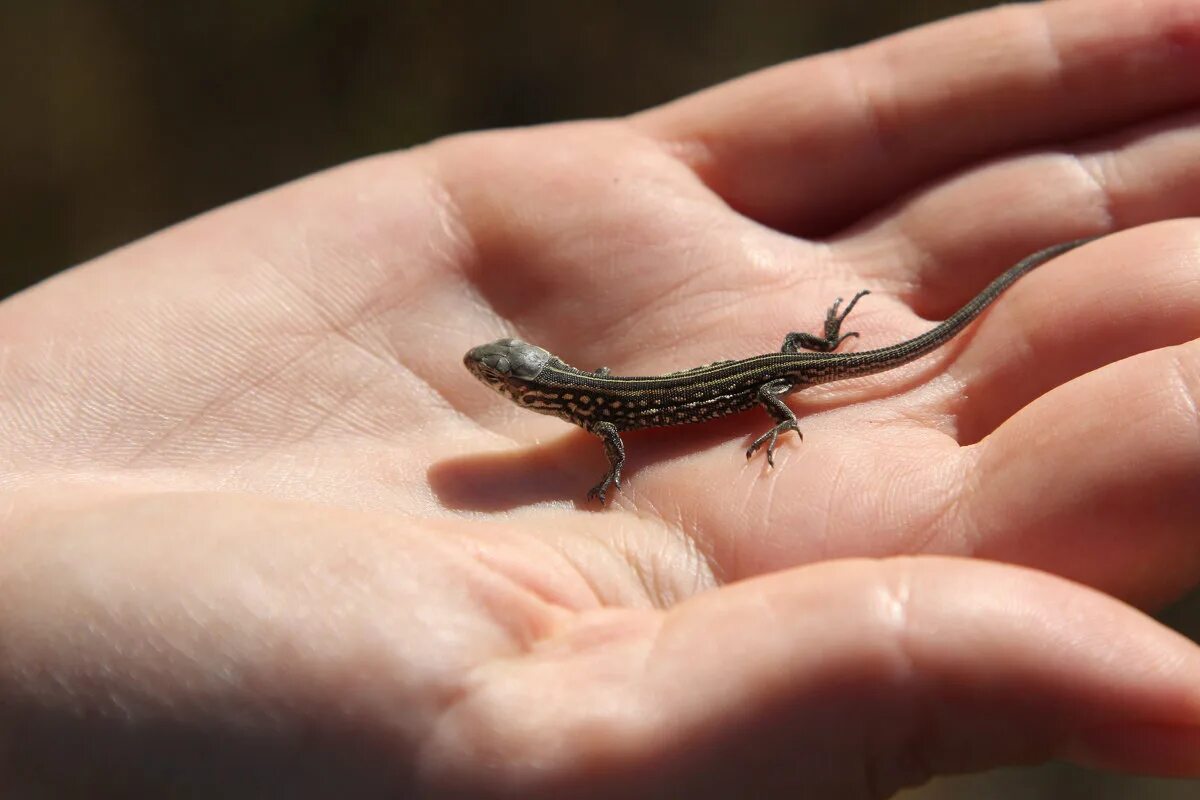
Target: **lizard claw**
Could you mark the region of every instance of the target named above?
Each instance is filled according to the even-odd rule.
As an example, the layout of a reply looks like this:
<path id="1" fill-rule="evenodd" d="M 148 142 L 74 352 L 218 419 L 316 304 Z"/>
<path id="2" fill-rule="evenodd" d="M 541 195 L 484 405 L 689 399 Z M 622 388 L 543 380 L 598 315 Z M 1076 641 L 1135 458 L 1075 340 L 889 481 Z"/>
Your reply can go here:
<path id="1" fill-rule="evenodd" d="M 598 484 L 589 490 L 586 497 L 588 501 L 598 499 L 601 505 L 605 505 L 607 492 L 610 487 L 614 486 L 619 490 L 621 486 L 619 474 L 609 474 Z"/>
<path id="2" fill-rule="evenodd" d="M 773 455 L 777 447 L 778 434 L 788 431 L 795 431 L 803 442 L 803 436 L 794 421 L 786 421 L 775 426 L 752 443 L 746 454 L 747 459 L 751 458 L 760 447 L 765 443 L 767 444 L 767 459 L 769 467 L 774 467 Z"/>

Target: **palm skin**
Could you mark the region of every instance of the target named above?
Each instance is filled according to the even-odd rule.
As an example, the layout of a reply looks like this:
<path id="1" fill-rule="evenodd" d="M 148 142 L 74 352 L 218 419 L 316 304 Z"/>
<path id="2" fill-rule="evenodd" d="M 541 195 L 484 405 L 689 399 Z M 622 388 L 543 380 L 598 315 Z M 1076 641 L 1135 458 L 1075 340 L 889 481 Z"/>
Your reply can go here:
<path id="1" fill-rule="evenodd" d="M 1155 608 L 1195 586 L 1200 572 L 1196 395 L 1200 380 L 1200 226 L 1186 218 L 1200 207 L 1200 124 L 1184 113 L 1200 91 L 1200 13 L 1166 3 L 1061 4 L 997 10 L 761 73 L 628 119 L 464 136 L 346 166 L 209 214 L 71 271 L 0 305 L 0 426 L 4 524 L 0 568 L 0 780 L 13 789 L 159 794 L 169 786 L 202 796 L 459 794 L 509 796 L 883 796 L 930 775 L 1061 756 L 1108 767 L 1183 775 L 1200 772 L 1200 651 L 1126 604 Z M 630 433 L 623 488 L 603 510 L 583 497 L 605 466 L 599 441 L 557 420 L 523 412 L 477 384 L 461 365 L 468 347 L 514 333 L 584 367 L 648 375 L 777 349 L 788 330 L 817 331 L 831 301 L 870 288 L 849 319 L 847 348 L 881 347 L 926 330 L 1020 257 L 1052 242 L 1138 226 L 1039 267 L 945 349 L 897 371 L 808 390 L 789 399 L 806 439 L 782 439 L 772 470 L 743 451 L 771 422 L 758 411 L 700 426 Z"/>

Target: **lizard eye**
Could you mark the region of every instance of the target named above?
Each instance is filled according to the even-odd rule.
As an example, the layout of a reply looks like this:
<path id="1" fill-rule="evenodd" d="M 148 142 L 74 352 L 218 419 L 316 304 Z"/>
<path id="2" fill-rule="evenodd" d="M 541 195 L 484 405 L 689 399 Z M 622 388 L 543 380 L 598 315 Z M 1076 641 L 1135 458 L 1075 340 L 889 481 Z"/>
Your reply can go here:
<path id="1" fill-rule="evenodd" d="M 501 373 L 506 374 L 510 373 L 510 362 L 508 358 L 502 355 L 495 355 L 495 356 L 486 360 L 487 365 L 493 369 Z"/>

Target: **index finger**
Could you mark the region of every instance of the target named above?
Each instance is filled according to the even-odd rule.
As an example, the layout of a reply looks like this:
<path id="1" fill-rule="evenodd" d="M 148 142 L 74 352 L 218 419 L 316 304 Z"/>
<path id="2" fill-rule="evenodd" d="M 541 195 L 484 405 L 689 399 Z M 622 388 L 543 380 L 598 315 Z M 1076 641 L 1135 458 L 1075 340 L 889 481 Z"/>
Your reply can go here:
<path id="1" fill-rule="evenodd" d="M 972 14 L 917 29 L 862 46 L 789 63 L 702 92 L 640 115 L 634 122 L 673 147 L 705 183 L 741 213 L 767 225 L 808 236 L 828 234 L 920 184 L 979 159 L 1049 141 L 1095 134 L 1145 117 L 1179 109 L 1200 99 L 1200 5 L 1186 0 L 1097 0 L 1009 6 Z"/>

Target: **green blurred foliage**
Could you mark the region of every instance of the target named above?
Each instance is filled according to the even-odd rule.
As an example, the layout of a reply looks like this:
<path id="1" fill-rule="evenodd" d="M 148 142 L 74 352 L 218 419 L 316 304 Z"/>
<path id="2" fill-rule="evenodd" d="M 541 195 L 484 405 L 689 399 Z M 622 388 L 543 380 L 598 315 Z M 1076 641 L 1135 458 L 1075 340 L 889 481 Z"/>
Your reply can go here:
<path id="1" fill-rule="evenodd" d="M 856 43 L 992 3 L 979 0 L 764 0 L 736 3 L 711 0 L 661 0 L 655 3 L 447 0 L 274 0 L 153 3 L 114 0 L 0 0 L 0 246 L 0 296 L 204 210 L 337 163 L 467 130 L 629 113 L 774 63 Z M 937 781 L 905 795 L 906 800 L 1129 798 L 1172 800 L 1200 797 L 1200 782 L 1139 779 L 1055 765 Z M 1196 639 L 1200 634 L 1199 593 L 1169 613 L 1166 620 Z"/>

